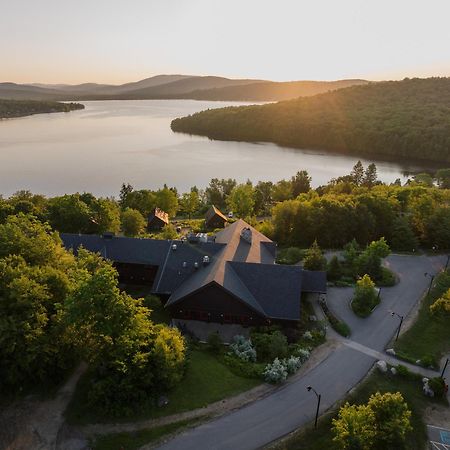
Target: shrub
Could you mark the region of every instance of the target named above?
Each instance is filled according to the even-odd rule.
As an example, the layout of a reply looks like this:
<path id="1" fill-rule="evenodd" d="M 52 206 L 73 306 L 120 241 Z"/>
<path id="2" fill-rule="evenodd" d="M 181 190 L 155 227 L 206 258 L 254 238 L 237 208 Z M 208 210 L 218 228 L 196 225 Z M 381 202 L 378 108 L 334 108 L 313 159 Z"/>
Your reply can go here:
<path id="1" fill-rule="evenodd" d="M 447 290 L 447 291 L 430 306 L 430 310 L 434 317 L 435 316 L 450 317 L 450 289 Z"/>
<path id="2" fill-rule="evenodd" d="M 351 333 L 350 327 L 344 322 L 340 321 L 337 321 L 333 327 L 337 333 L 338 332 L 341 336 L 345 337 L 348 337 Z"/>
<path id="3" fill-rule="evenodd" d="M 255 362 L 257 354 L 255 349 L 254 349 L 250 340 L 241 335 L 236 335 L 233 340 L 235 341 L 230 345 L 230 348 L 235 355 L 243 361 L 250 362 Z"/>
<path id="4" fill-rule="evenodd" d="M 302 337 L 304 338 L 302 339 L 308 340 L 312 340 L 313 338 L 313 336 L 311 332 L 309 331 L 305 331 Z"/>
<path id="5" fill-rule="evenodd" d="M 375 285 L 368 274 L 367 274 L 360 278 L 357 283 L 352 304 L 352 308 L 355 313 L 356 314 L 361 317 L 367 317 L 371 313 L 373 308 L 378 304 L 379 300 L 375 289 Z"/>
<path id="6" fill-rule="evenodd" d="M 264 367 L 262 365 L 244 361 L 240 359 L 233 354 L 228 353 L 223 356 L 223 361 L 230 369 L 234 374 L 247 378 L 261 378 L 262 376 Z"/>
<path id="7" fill-rule="evenodd" d="M 277 357 L 273 362 L 268 364 L 265 368 L 263 375 L 266 382 L 273 383 L 279 383 L 287 379 L 288 372 L 286 366 Z"/>
<path id="8" fill-rule="evenodd" d="M 288 346 L 287 339 L 285 335 L 279 331 L 276 331 L 271 333 L 252 333 L 252 341 L 254 344 L 259 361 L 270 361 L 276 358 L 285 358 L 288 353 Z"/>
<path id="9" fill-rule="evenodd" d="M 433 356 L 431 355 L 426 355 L 421 358 L 421 362 L 424 367 L 434 367 L 436 366 L 436 362 Z"/>
<path id="10" fill-rule="evenodd" d="M 322 253 L 320 248 L 316 240 L 312 245 L 307 251 L 304 261 L 303 267 L 307 270 L 326 270 L 326 260 Z"/>
<path id="11" fill-rule="evenodd" d="M 223 344 L 218 332 L 213 332 L 209 334 L 207 341 L 208 349 L 215 354 L 219 354 L 222 348 Z"/>
<path id="12" fill-rule="evenodd" d="M 385 267 L 381 267 L 381 277 L 379 281 L 378 280 L 378 285 L 387 287 L 390 286 L 394 286 L 396 283 L 396 278 L 394 273 Z"/>
<path id="13" fill-rule="evenodd" d="M 321 301 L 320 304 L 322 309 L 333 329 L 340 334 L 345 337 L 349 336 L 351 332 L 350 328 L 346 323 L 341 321 L 337 319 L 328 307 L 325 301 Z"/>
<path id="14" fill-rule="evenodd" d="M 438 397 L 443 397 L 445 393 L 445 382 L 442 378 L 438 377 L 436 377 L 429 380 L 429 386 L 433 391 L 435 396 Z"/>
<path id="15" fill-rule="evenodd" d="M 290 248 L 283 249 L 278 252 L 277 259 L 277 263 L 280 264 L 294 265 L 303 259 L 304 255 L 304 251 L 297 247 L 288 247 Z"/>
<path id="16" fill-rule="evenodd" d="M 294 355 L 295 355 L 299 358 L 301 363 L 304 363 L 310 356 L 310 352 L 309 350 L 304 348 L 299 347 L 294 351 Z"/>
<path id="17" fill-rule="evenodd" d="M 288 374 L 292 374 L 296 372 L 301 367 L 302 363 L 302 361 L 300 357 L 299 357 L 292 356 L 283 361 L 283 362 L 286 367 Z"/>

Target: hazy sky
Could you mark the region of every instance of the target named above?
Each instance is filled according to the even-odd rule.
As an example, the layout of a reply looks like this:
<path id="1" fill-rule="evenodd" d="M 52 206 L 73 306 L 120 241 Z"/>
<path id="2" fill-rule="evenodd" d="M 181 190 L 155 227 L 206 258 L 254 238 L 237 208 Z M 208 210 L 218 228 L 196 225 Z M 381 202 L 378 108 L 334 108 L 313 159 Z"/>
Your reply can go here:
<path id="1" fill-rule="evenodd" d="M 450 76 L 450 0 L 278 0 L 274 1 L 258 0 L 0 0 L 0 81 L 29 82 L 56 82 L 75 83 L 88 81 L 118 83 L 135 80 L 162 73 L 204 74 L 279 80 L 352 78 L 387 79 L 431 75 Z"/>

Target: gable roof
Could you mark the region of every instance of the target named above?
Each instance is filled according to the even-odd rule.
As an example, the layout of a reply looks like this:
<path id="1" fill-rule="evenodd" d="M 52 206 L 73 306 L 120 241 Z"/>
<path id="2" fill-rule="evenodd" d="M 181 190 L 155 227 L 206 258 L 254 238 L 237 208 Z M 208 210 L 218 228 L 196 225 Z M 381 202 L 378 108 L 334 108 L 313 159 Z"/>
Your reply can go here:
<path id="1" fill-rule="evenodd" d="M 77 234 L 61 233 L 60 236 L 65 247 L 73 250 L 75 254 L 80 246 L 94 253 L 98 253 L 103 257 L 116 262 L 153 265 L 161 265 L 170 247 L 170 241 L 164 240 L 147 239 L 112 236 L 86 235 Z"/>
<path id="2" fill-rule="evenodd" d="M 168 213 L 157 207 L 156 207 L 152 213 L 148 215 L 148 221 L 151 222 L 154 218 L 158 218 L 159 219 L 166 224 L 170 223 L 169 222 L 169 217 Z"/>
<path id="3" fill-rule="evenodd" d="M 208 210 L 205 215 L 205 221 L 208 222 L 215 216 L 218 216 L 226 222 L 228 221 L 228 219 L 218 208 L 213 205 L 208 209 Z"/>
<path id="4" fill-rule="evenodd" d="M 275 265 L 276 244 L 243 220 L 238 220 L 216 234 L 215 238 L 211 241 L 192 244 L 185 241 L 71 234 L 60 234 L 65 247 L 76 251 L 81 246 L 116 262 L 155 265 L 158 269 L 152 289 L 153 293 L 170 295 L 166 306 L 172 305 L 212 283 L 216 284 L 236 297 L 262 316 L 275 319 L 298 320 L 300 316 L 300 300 L 302 292 L 326 292 L 326 272 L 313 272 L 304 270 L 299 266 Z M 204 261 L 204 256 L 208 256 L 208 261 Z"/>
<path id="5" fill-rule="evenodd" d="M 142 238 L 131 238 L 116 236 L 85 235 L 61 233 L 60 235 L 65 247 L 76 254 L 80 246 L 115 262 L 159 266 L 152 289 L 153 293 L 164 294 L 169 294 L 174 291 L 188 278 L 197 271 L 195 263 L 201 267 L 204 255 L 211 257 L 224 246 L 213 242 L 198 243 L 193 246 L 187 242 L 178 240 L 162 240 Z M 175 244 L 177 250 L 172 250 Z"/>
<path id="6" fill-rule="evenodd" d="M 300 301 L 302 290 L 302 270 L 300 266 L 273 265 L 252 263 L 230 262 L 229 264 L 252 295 L 261 307 L 265 316 L 272 318 L 296 320 L 300 318 Z"/>

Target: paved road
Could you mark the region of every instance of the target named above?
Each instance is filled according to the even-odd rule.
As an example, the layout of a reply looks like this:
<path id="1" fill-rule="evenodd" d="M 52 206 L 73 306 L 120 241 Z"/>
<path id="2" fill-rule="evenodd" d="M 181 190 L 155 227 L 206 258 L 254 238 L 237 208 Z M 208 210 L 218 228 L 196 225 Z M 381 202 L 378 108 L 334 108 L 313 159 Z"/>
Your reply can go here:
<path id="1" fill-rule="evenodd" d="M 340 399 L 365 376 L 377 357 L 364 350 L 364 346 L 375 351 L 382 351 L 397 330 L 398 322 L 387 311 L 391 309 L 406 316 L 414 306 L 428 286 L 429 279 L 424 276 L 424 272 L 435 273 L 441 269 L 444 258 L 420 256 L 413 257 L 393 255 L 388 258 L 387 262 L 400 278 L 400 283 L 394 287 L 384 289 L 382 293 L 382 303 L 368 319 L 359 319 L 352 314 L 346 303 L 351 294 L 347 289 L 329 289 L 328 300 L 331 306 L 352 328 L 352 340 L 362 346 L 353 348 L 347 345 L 341 346 L 317 366 L 296 382 L 282 387 L 267 397 L 229 414 L 180 435 L 160 447 L 165 450 L 196 450 L 200 449 L 217 450 L 250 450 L 259 448 L 275 440 L 314 419 L 316 400 L 314 394 L 307 392 L 305 387 L 311 384 L 322 394 L 321 411 L 324 411 Z"/>

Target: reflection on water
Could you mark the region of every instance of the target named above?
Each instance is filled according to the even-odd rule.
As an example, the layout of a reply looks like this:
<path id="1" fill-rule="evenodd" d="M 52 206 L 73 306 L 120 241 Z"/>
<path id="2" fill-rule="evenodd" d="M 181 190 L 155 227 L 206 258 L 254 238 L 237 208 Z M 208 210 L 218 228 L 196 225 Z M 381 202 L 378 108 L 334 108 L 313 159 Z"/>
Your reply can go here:
<path id="1" fill-rule="evenodd" d="M 332 178 L 349 173 L 357 158 L 338 155 L 331 155 L 324 152 L 281 148 L 273 144 L 261 144 L 213 141 L 206 138 L 175 133 L 170 130 L 171 119 L 209 108 L 221 107 L 232 103 L 183 100 L 149 100 L 145 101 L 111 101 L 83 102 L 87 109 L 68 113 L 45 114 L 16 119 L 0 121 L 0 194 L 9 195 L 20 189 L 28 189 L 34 192 L 49 195 L 86 191 L 105 196 L 117 195 L 122 182 L 129 182 L 136 188 L 157 188 L 166 183 L 183 191 L 194 185 L 204 187 L 212 177 L 226 178 L 231 177 L 240 181 L 277 180 L 290 177 L 298 170 L 306 169 L 312 177 L 314 186 L 325 184 Z M 380 179 L 389 183 L 398 178 L 403 178 L 403 173 L 418 171 L 420 167 L 399 163 L 377 162 Z M 372 161 L 362 160 L 364 166 Z"/>

